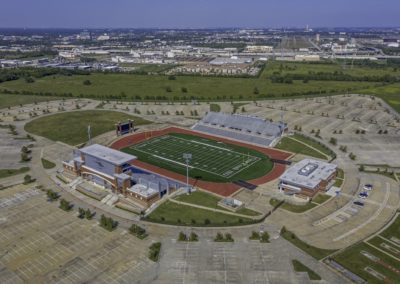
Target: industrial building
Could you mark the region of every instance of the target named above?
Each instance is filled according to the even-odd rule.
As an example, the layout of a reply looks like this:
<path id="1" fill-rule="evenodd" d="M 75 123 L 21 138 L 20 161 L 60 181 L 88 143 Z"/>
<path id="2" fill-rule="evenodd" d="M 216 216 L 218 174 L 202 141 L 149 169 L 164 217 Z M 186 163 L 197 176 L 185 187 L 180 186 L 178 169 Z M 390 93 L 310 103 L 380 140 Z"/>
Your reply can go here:
<path id="1" fill-rule="evenodd" d="M 75 151 L 71 160 L 63 162 L 64 176 L 73 179 L 80 176 L 84 179 L 113 193 L 122 195 L 129 198 L 144 207 L 148 207 L 166 194 L 168 194 L 183 186 L 180 182 L 165 178 L 159 175 L 139 168 L 132 164 L 137 158 L 135 156 L 97 144 L 94 144 Z"/>
<path id="2" fill-rule="evenodd" d="M 337 174 L 337 165 L 318 160 L 310 159 L 304 159 L 287 169 L 284 174 L 280 177 L 279 190 L 288 194 L 298 194 L 310 197 L 314 196 L 319 191 L 327 191 L 333 184 Z"/>

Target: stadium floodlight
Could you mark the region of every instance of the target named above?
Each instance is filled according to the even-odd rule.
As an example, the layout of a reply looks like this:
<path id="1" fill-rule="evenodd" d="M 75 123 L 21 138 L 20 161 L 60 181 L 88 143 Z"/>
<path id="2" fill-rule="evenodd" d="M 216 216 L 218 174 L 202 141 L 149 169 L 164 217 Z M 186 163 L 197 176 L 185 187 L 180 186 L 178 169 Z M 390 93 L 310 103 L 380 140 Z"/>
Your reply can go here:
<path id="1" fill-rule="evenodd" d="M 186 188 L 188 192 L 189 193 L 190 193 L 189 180 L 189 165 L 190 161 L 192 158 L 192 154 L 190 153 L 184 153 L 183 156 L 184 160 L 185 158 L 186 166 Z"/>

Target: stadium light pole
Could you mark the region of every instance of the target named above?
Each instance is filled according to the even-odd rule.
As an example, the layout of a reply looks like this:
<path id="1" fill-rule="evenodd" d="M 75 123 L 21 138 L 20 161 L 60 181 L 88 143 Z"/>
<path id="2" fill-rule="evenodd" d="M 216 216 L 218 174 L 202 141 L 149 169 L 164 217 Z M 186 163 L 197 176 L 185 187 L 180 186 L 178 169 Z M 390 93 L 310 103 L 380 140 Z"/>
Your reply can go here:
<path id="1" fill-rule="evenodd" d="M 192 158 L 192 154 L 190 153 L 184 153 L 183 156 L 184 160 L 185 158 L 186 164 L 186 187 L 189 194 L 189 163 Z"/>

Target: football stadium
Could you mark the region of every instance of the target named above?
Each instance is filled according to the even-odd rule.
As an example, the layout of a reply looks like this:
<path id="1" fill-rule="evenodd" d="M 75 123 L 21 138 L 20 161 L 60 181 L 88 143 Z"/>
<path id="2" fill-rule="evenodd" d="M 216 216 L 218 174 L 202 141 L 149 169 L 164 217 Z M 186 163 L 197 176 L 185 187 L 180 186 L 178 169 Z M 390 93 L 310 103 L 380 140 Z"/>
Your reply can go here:
<path id="1" fill-rule="evenodd" d="M 277 178 L 285 171 L 285 161 L 291 154 L 267 147 L 271 141 L 278 138 L 284 130 L 284 127 L 276 127 L 281 130 L 275 133 L 273 138 L 268 134 L 271 139 L 264 141 L 264 146 L 249 140 L 266 134 L 254 134 L 249 130 L 252 124 L 247 122 L 250 120 L 260 124 L 260 119 L 253 117 L 219 114 L 212 115 L 226 120 L 229 115 L 238 122 L 243 120 L 242 125 L 248 125 L 246 129 L 241 130 L 241 125 L 237 122 L 233 130 L 224 130 L 231 135 L 225 135 L 224 131 L 217 135 L 196 129 L 196 125 L 191 129 L 175 127 L 168 127 L 163 129 L 131 134 L 121 138 L 112 144 L 111 148 L 118 150 L 137 157 L 132 163 L 135 168 L 156 174 L 182 183 L 186 183 L 186 172 L 188 166 L 189 184 L 212 192 L 222 196 L 229 196 L 241 188 L 255 189 L 258 185 Z M 190 154 L 191 158 L 188 162 L 183 155 Z M 262 120 L 263 124 L 270 125 L 269 121 Z M 233 139 L 232 134 L 237 134 Z"/>

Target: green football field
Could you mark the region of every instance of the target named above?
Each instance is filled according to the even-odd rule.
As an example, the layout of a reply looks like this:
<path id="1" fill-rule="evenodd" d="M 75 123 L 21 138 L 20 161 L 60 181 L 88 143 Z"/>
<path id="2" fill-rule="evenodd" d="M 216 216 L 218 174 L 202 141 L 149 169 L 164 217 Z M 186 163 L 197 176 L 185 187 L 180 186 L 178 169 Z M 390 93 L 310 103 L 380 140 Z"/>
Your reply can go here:
<path id="1" fill-rule="evenodd" d="M 179 134 L 172 133 L 141 142 L 141 143 L 123 149 L 123 151 L 137 156 L 139 160 L 182 174 L 186 174 L 186 163 L 183 154 L 189 152 L 192 156 L 189 166 L 189 175 L 194 178 L 211 181 L 223 182 L 252 179 L 263 175 L 267 173 L 271 170 L 273 165 L 269 158 L 260 152 L 231 144 L 227 144 L 191 135 Z"/>

